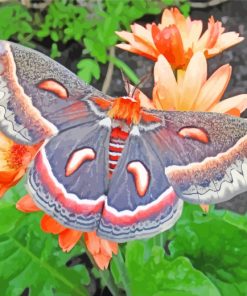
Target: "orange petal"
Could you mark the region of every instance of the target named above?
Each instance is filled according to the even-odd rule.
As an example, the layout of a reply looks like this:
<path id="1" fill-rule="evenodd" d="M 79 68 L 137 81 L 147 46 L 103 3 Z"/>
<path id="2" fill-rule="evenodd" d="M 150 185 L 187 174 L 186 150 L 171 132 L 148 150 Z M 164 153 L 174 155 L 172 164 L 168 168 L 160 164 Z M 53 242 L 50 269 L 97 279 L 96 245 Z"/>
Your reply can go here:
<path id="1" fill-rule="evenodd" d="M 96 254 L 100 252 L 100 239 L 96 234 L 96 232 L 85 232 L 84 235 L 85 243 L 88 250 L 91 254 Z"/>
<path id="2" fill-rule="evenodd" d="M 202 87 L 206 80 L 207 74 L 207 64 L 206 59 L 203 53 L 199 52 L 195 54 L 194 54 L 190 62 L 189 63 L 185 73 L 182 85 L 180 87 L 181 91 L 180 96 L 179 105 L 177 110 L 184 111 L 193 110 L 193 107 L 197 101 L 197 97 Z"/>
<path id="3" fill-rule="evenodd" d="M 175 19 L 173 14 L 171 10 L 169 9 L 165 9 L 162 15 L 160 27 L 162 29 L 169 26 L 173 24 L 175 24 Z"/>
<path id="4" fill-rule="evenodd" d="M 59 234 L 59 245 L 62 249 L 65 252 L 69 252 L 76 244 L 80 239 L 82 235 L 82 232 L 80 231 L 69 229 L 67 229 L 65 230 Z"/>
<path id="5" fill-rule="evenodd" d="M 215 22 L 213 17 L 212 16 L 209 20 L 208 28 L 209 30 L 209 37 L 207 41 L 206 48 L 213 48 L 215 45 L 217 41 L 219 36 L 220 36 L 222 29 L 222 23 L 218 21 Z"/>
<path id="6" fill-rule="evenodd" d="M 105 239 L 101 239 L 101 251 L 103 255 L 104 253 L 104 255 L 112 257 L 112 253 L 114 253 L 116 255 L 118 251 L 118 243 L 110 241 Z"/>
<path id="7" fill-rule="evenodd" d="M 154 23 L 152 26 L 152 34 L 154 42 L 154 43 L 156 47 L 162 55 L 164 55 L 174 69 L 183 67 L 185 64 L 185 53 L 183 47 L 182 39 L 179 31 L 176 25 L 172 25 L 163 29 L 162 32 Z"/>
<path id="8" fill-rule="evenodd" d="M 95 262 L 100 269 L 103 270 L 108 268 L 110 260 L 111 260 L 111 257 L 110 256 L 106 256 L 101 254 L 95 254 L 97 255 L 93 255 L 93 257 L 95 261 Z"/>
<path id="9" fill-rule="evenodd" d="M 132 30 L 134 35 L 134 38 L 138 37 L 140 39 L 155 51 L 156 51 L 156 49 L 153 40 L 151 32 L 151 27 L 147 26 L 147 28 L 145 28 L 142 26 L 136 23 L 134 23 L 131 27 Z"/>
<path id="10" fill-rule="evenodd" d="M 219 36 L 217 41 L 214 47 L 210 49 L 208 49 L 205 53 L 208 58 L 212 57 L 221 52 L 224 50 L 236 45 L 244 40 L 244 38 L 243 37 L 239 37 L 239 34 L 235 32 L 228 32 Z"/>
<path id="11" fill-rule="evenodd" d="M 206 204 L 200 204 L 200 206 L 202 210 L 204 213 L 208 213 L 209 211 L 210 206 Z"/>
<path id="12" fill-rule="evenodd" d="M 58 234 L 67 229 L 67 228 L 62 225 L 50 216 L 46 214 L 42 217 L 40 224 L 41 228 L 44 232 L 55 234 Z"/>
<path id="13" fill-rule="evenodd" d="M 15 170 L 10 170 L 6 171 L 0 171 L 0 184 L 6 184 L 10 183 L 14 180 L 17 173 Z"/>
<path id="14" fill-rule="evenodd" d="M 201 89 L 201 90 L 195 103 L 194 110 L 199 111 L 207 111 L 211 108 L 216 104 L 217 104 L 223 95 L 228 84 L 230 79 L 231 73 L 231 69 L 232 69 L 230 65 L 223 65 L 223 66 L 216 70 L 211 76 L 205 83 Z"/>
<path id="15" fill-rule="evenodd" d="M 215 105 L 208 111 L 213 112 L 225 113 L 233 115 L 238 115 L 238 112 L 240 113 L 241 113 L 246 110 L 247 106 L 247 94 L 243 94 L 241 95 L 235 96 L 224 100 Z M 237 113 L 236 108 L 238 111 Z"/>
<path id="16" fill-rule="evenodd" d="M 104 239 L 102 239 L 96 235 L 96 232 L 86 232 L 88 233 L 84 233 L 84 236 L 85 242 L 89 252 L 90 252 L 99 268 L 103 269 L 107 268 L 111 259 L 112 255 L 112 253 L 117 254 L 118 250 L 118 244 Z"/>
<path id="17" fill-rule="evenodd" d="M 26 194 L 28 195 L 23 196 L 16 204 L 16 208 L 20 211 L 27 213 L 35 212 L 40 211 L 40 208 L 37 207 L 30 195 Z"/>
<path id="18" fill-rule="evenodd" d="M 188 40 L 187 42 L 184 42 L 184 39 L 183 41 L 185 49 L 186 50 L 189 48 L 187 47 L 191 47 L 193 48 L 197 41 L 198 42 L 200 36 L 202 32 L 203 26 L 203 25 L 202 21 L 198 20 L 191 22 L 189 31 Z"/>
<path id="19" fill-rule="evenodd" d="M 153 53 L 153 52 L 149 50 L 149 48 L 144 49 L 140 50 L 139 49 L 134 47 L 134 46 L 127 44 L 123 44 L 117 44 L 116 47 L 120 48 L 127 51 L 137 54 L 141 56 L 143 56 L 151 60 L 156 61 L 156 58 L 158 54 L 157 55 Z M 138 45 L 137 47 L 139 47 Z"/>
<path id="20" fill-rule="evenodd" d="M 6 191 L 18 183 L 19 181 L 24 175 L 26 171 L 26 169 L 20 168 L 20 169 L 12 171 L 4 172 L 0 172 L 2 173 L 2 177 L 0 179 L 1 181 L 0 186 L 0 199 L 4 195 Z M 7 182 L 6 183 L 7 179 L 12 179 L 11 181 Z M 2 183 L 4 184 L 1 184 Z"/>
<path id="21" fill-rule="evenodd" d="M 118 44 L 117 47 L 121 48 L 128 51 L 141 55 L 153 60 L 156 60 L 158 53 L 157 49 L 155 47 L 154 43 L 150 41 L 151 37 L 148 37 L 144 39 L 143 34 L 139 36 L 129 32 L 123 31 L 119 31 L 115 33 L 121 38 L 130 43 L 128 44 Z M 149 31 L 144 28 L 143 29 L 147 31 L 147 36 L 152 35 Z"/>
<path id="22" fill-rule="evenodd" d="M 240 117 L 241 113 L 240 112 L 237 108 L 233 108 L 231 109 L 226 112 L 223 113 L 233 116 Z"/>
<path id="23" fill-rule="evenodd" d="M 153 93 L 153 98 L 154 104 L 158 109 L 165 110 L 170 110 L 176 108 L 178 104 L 179 94 L 177 83 L 172 69 L 170 64 L 168 62 L 164 56 L 160 55 L 158 58 L 158 60 L 155 64 L 154 69 L 154 73 L 155 87 Z"/>

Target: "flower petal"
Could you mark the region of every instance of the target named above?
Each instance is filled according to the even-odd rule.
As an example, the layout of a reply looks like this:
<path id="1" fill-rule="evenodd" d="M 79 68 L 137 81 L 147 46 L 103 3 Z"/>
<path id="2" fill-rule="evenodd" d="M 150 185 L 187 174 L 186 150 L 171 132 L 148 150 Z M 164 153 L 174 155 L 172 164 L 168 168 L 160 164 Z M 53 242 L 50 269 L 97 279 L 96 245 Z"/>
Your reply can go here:
<path id="1" fill-rule="evenodd" d="M 131 24 L 131 28 L 134 34 L 134 38 L 138 37 L 140 39 L 149 46 L 155 50 L 156 50 L 155 47 L 152 36 L 151 31 L 151 27 L 149 26 L 146 27 L 148 28 L 145 28 L 142 26 L 136 23 L 135 22 L 132 26 Z"/>
<path id="2" fill-rule="evenodd" d="M 82 232 L 80 231 L 69 229 L 67 229 L 65 230 L 59 234 L 59 245 L 62 249 L 65 252 L 69 252 L 76 244 L 80 239 L 82 235 Z"/>
<path id="3" fill-rule="evenodd" d="M 238 113 L 233 109 L 236 109 L 241 113 L 246 110 L 247 106 L 247 94 L 243 94 L 241 95 L 235 96 L 224 100 L 213 106 L 209 111 L 211 112 L 215 112 L 231 114 L 232 111 L 232 115 L 237 115 Z"/>
<path id="4" fill-rule="evenodd" d="M 84 237 L 87 248 L 93 257 L 97 265 L 100 269 L 104 269 L 108 267 L 110 261 L 112 256 L 112 253 L 117 254 L 118 250 L 118 244 L 104 239 L 102 239 L 96 235 L 96 232 L 86 232 L 88 233 L 84 233 Z"/>
<path id="5" fill-rule="evenodd" d="M 88 250 L 92 255 L 100 252 L 100 239 L 96 234 L 96 232 L 85 232 L 84 235 L 85 244 L 86 244 Z"/>
<path id="6" fill-rule="evenodd" d="M 196 21 L 192 21 L 190 25 L 189 33 L 188 37 L 188 41 L 184 43 L 184 39 L 183 41 L 185 49 L 186 50 L 189 48 L 187 47 L 191 47 L 193 48 L 197 41 L 198 42 L 200 36 L 202 32 L 203 26 L 203 25 L 202 21 L 198 20 L 194 20 Z"/>
<path id="7" fill-rule="evenodd" d="M 95 262 L 100 269 L 103 270 L 108 268 L 110 260 L 111 260 L 111 257 L 110 256 L 106 256 L 101 254 L 97 254 L 93 256 L 93 257 L 95 261 Z"/>
<path id="8" fill-rule="evenodd" d="M 215 71 L 202 87 L 197 99 L 195 103 L 194 110 L 199 111 L 207 111 L 219 102 L 229 82 L 231 74 L 231 66 L 227 64 L 221 67 Z"/>
<path id="9" fill-rule="evenodd" d="M 163 110 L 170 110 L 176 108 L 178 104 L 179 95 L 177 83 L 172 69 L 166 58 L 164 56 L 160 55 L 158 58 L 158 60 L 155 64 L 154 69 L 154 73 L 155 87 L 153 93 L 153 101 L 156 108 Z"/>
<path id="10" fill-rule="evenodd" d="M 29 194 L 28 194 L 24 196 L 16 203 L 16 208 L 20 211 L 27 213 L 35 212 L 40 211 L 40 208 L 38 208 Z"/>
<path id="11" fill-rule="evenodd" d="M 175 24 L 175 19 L 173 13 L 173 11 L 169 9 L 165 9 L 162 15 L 160 27 L 162 29 L 169 26 L 173 24 Z"/>
<path id="12" fill-rule="evenodd" d="M 158 25 L 153 24 L 152 27 L 152 34 L 154 42 L 154 43 L 156 47 L 162 55 L 164 55 L 174 69 L 183 67 L 184 66 L 186 61 L 185 58 L 185 52 L 184 52 L 182 39 L 179 31 L 176 25 L 171 25 L 161 30 L 156 26 Z"/>
<path id="13" fill-rule="evenodd" d="M 105 239 L 101 239 L 101 253 L 107 256 L 108 256 L 112 257 L 112 253 L 117 254 L 118 250 L 118 244 L 115 242 L 110 241 Z"/>
<path id="14" fill-rule="evenodd" d="M 149 51 L 149 49 L 145 48 L 147 49 L 140 50 L 129 44 L 120 43 L 122 44 L 117 44 L 116 47 L 120 48 L 127 51 L 137 54 L 141 56 L 143 56 L 151 60 L 156 61 L 157 57 L 158 54 L 154 54 L 153 52 Z"/>
<path id="15" fill-rule="evenodd" d="M 207 74 L 207 64 L 206 59 L 203 53 L 199 52 L 195 54 L 194 54 L 192 58 L 187 67 L 181 88 L 179 103 L 177 110 L 183 111 L 194 110 L 193 106 L 195 105 L 197 101 L 197 97 L 202 87 L 206 80 Z"/>
<path id="16" fill-rule="evenodd" d="M 210 206 L 207 204 L 200 204 L 200 206 L 202 210 L 204 213 L 208 213 L 209 211 Z"/>
<path id="17" fill-rule="evenodd" d="M 150 33 L 151 27 L 149 31 L 143 27 L 139 25 L 135 24 L 132 28 L 137 31 L 140 35 L 124 31 L 119 31 L 115 33 L 121 38 L 130 43 L 128 44 L 118 44 L 117 47 L 121 48 L 128 51 L 144 56 L 155 61 L 158 54 L 158 52 L 152 40 L 151 31 Z M 146 32 L 146 36 L 144 32 L 144 30 Z M 139 28 L 141 27 L 142 29 Z"/>
<path id="18" fill-rule="evenodd" d="M 224 50 L 236 45 L 244 40 L 244 37 L 239 37 L 239 34 L 235 32 L 228 32 L 219 36 L 217 41 L 214 47 L 210 49 L 208 49 L 205 53 L 208 58 L 212 57 L 221 52 Z"/>
<path id="19" fill-rule="evenodd" d="M 67 229 L 67 228 L 62 225 L 50 216 L 46 214 L 42 217 L 40 224 L 41 228 L 44 232 L 55 234 L 58 234 Z"/>

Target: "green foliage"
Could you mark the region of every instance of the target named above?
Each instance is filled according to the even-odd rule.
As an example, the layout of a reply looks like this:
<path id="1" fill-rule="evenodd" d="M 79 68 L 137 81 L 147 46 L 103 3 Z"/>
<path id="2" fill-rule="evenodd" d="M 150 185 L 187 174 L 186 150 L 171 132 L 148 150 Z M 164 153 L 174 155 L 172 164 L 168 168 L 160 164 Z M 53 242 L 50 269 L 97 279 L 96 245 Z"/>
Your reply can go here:
<path id="1" fill-rule="evenodd" d="M 119 264 L 117 257 L 113 258 L 111 265 L 111 270 L 115 283 L 120 288 L 126 290 L 126 286 L 126 282 L 128 283 L 127 288 L 131 291 L 128 295 L 227 295 L 236 296 L 245 295 L 247 288 L 247 215 L 243 216 L 223 210 L 212 210 L 207 215 L 203 214 L 201 210 L 198 206 L 186 205 L 182 216 L 175 226 L 170 231 L 161 234 L 151 239 L 132 242 L 127 244 L 125 254 L 125 261 L 124 265 Z M 123 282 L 124 277 L 127 277 L 127 281 Z M 164 250 L 164 245 L 167 251 L 168 255 Z"/>
<path id="2" fill-rule="evenodd" d="M 222 295 L 245 295 L 247 288 L 247 216 L 242 216 L 225 211 L 212 211 L 206 216 L 201 213 L 201 211 L 192 206 L 186 206 L 182 217 L 184 218 L 179 221 L 174 229 L 171 233 L 172 241 L 169 246 L 171 254 L 171 258 L 176 258 L 179 256 L 184 255 L 190 259 L 194 267 L 206 274 L 218 288 Z"/>
<path id="3" fill-rule="evenodd" d="M 6 40 L 14 36 L 23 44 L 27 44 L 30 39 L 33 38 L 34 32 L 31 24 L 32 22 L 32 17 L 26 8 L 21 5 L 17 3 L 12 3 L 8 5 L 3 5 L 0 9 L 0 39 Z"/>
<path id="4" fill-rule="evenodd" d="M 164 256 L 164 249 L 158 246 L 153 246 L 151 250 L 151 254 L 146 255 L 145 250 L 146 246 L 145 241 L 136 241 L 128 244 L 126 250 L 126 266 L 129 278 L 132 295 L 141 295 L 145 296 L 154 295 L 186 295 L 190 296 L 197 295 L 205 295 L 218 296 L 220 295 L 218 291 L 206 276 L 202 273 L 194 268 L 188 259 L 184 257 L 179 257 L 169 262 Z"/>
<path id="5" fill-rule="evenodd" d="M 69 253 L 63 253 L 58 246 L 57 237 L 42 232 L 39 226 L 39 222 L 41 217 L 41 213 L 24 214 L 16 210 L 14 201 L 18 196 L 17 192 L 19 187 L 23 191 L 20 185 L 14 189 L 15 194 L 10 190 L 8 195 L 12 195 L 12 201 L 6 199 L 0 202 L 0 208 L 1 213 L 0 218 L 0 282 L 1 292 L 5 295 L 20 295 L 26 287 L 30 288 L 30 295 L 38 296 L 39 295 L 87 295 L 87 291 L 83 286 L 89 284 L 90 280 L 88 272 L 84 266 L 77 266 L 70 268 L 65 266 L 66 262 L 75 254 L 79 254 L 83 251 L 82 247 L 76 247 Z"/>
<path id="6" fill-rule="evenodd" d="M 187 0 L 124 0 L 118 1 L 114 0 L 94 1 L 89 0 L 83 2 L 83 6 L 79 6 L 74 0 L 53 0 L 45 12 L 31 12 L 24 6 L 19 3 L 3 4 L 0 8 L 0 39 L 13 39 L 23 44 L 34 47 L 36 43 L 46 40 L 49 47 L 51 58 L 57 58 L 61 56 L 61 49 L 72 42 L 78 43 L 83 49 L 81 60 L 77 62 L 78 74 L 81 78 L 90 83 L 93 78 L 99 79 L 101 70 L 99 64 L 105 64 L 111 62 L 122 70 L 130 79 L 134 83 L 138 82 L 138 78 L 135 74 L 124 62 L 120 62 L 117 58 L 109 55 L 109 48 L 113 46 L 119 41 L 115 31 L 124 29 L 128 29 L 133 22 L 148 14 L 157 14 L 161 13 L 162 9 L 169 5 L 181 6 L 182 12 L 188 15 L 189 7 Z"/>

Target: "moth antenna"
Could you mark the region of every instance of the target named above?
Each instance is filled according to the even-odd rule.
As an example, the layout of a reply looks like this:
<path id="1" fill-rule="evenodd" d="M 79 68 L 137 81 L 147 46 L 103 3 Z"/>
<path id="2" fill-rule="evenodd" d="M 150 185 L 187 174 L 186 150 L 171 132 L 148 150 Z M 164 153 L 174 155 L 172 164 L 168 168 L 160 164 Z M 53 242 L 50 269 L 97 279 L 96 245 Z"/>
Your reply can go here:
<path id="1" fill-rule="evenodd" d="M 130 96 L 130 83 L 129 79 L 125 76 L 122 70 L 119 71 L 121 71 L 122 79 L 123 80 L 125 89 L 128 96 Z"/>
<path id="2" fill-rule="evenodd" d="M 150 78 L 152 70 L 150 71 L 141 78 L 139 83 L 135 86 L 132 92 L 131 97 L 134 97 L 136 90 Z"/>

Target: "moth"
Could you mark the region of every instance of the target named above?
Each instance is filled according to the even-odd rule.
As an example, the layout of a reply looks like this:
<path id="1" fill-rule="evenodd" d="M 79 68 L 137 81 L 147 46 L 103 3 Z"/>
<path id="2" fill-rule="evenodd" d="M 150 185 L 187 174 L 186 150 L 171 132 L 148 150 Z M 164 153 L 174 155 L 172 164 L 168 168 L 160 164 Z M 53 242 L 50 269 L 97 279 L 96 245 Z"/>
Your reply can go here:
<path id="1" fill-rule="evenodd" d="M 67 227 L 84 231 L 96 231 L 100 237 L 119 242 L 152 236 L 173 226 L 181 214 L 184 200 L 194 203 L 217 203 L 228 200 L 240 193 L 247 191 L 247 124 L 244 119 L 216 113 L 158 111 L 145 109 L 137 97 L 124 96 L 116 98 L 109 97 L 78 79 L 78 77 L 62 66 L 41 53 L 10 42 L 2 41 L 0 47 L 0 131 L 20 144 L 31 145 L 44 141 L 44 144 L 32 163 L 27 174 L 27 189 L 37 205 L 45 212 Z"/>

